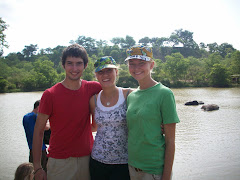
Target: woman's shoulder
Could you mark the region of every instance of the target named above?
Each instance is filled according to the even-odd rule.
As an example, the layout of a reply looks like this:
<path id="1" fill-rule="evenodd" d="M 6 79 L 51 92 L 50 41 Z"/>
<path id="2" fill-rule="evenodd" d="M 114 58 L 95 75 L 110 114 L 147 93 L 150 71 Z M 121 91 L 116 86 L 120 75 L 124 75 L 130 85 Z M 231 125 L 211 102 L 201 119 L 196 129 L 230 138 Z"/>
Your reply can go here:
<path id="1" fill-rule="evenodd" d="M 125 98 L 135 89 L 127 88 L 123 88 L 121 87 L 122 90 Z"/>

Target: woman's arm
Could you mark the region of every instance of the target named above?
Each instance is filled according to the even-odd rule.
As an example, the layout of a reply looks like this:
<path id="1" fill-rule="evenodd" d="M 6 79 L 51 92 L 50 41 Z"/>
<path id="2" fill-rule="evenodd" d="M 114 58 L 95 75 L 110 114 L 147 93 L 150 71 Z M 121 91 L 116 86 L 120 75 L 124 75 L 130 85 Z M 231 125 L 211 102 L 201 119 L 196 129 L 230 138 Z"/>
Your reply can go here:
<path id="1" fill-rule="evenodd" d="M 166 147 L 165 152 L 164 169 L 163 173 L 162 178 L 161 180 L 170 180 L 171 178 L 172 168 L 174 160 L 175 148 L 175 133 L 176 123 L 172 123 L 170 124 L 165 124 L 164 127 L 165 139 Z"/>
<path id="2" fill-rule="evenodd" d="M 91 128 L 92 132 L 96 132 L 97 130 L 97 125 L 95 121 L 95 102 L 94 97 L 95 95 L 91 97 L 90 102 L 90 108 L 91 122 Z"/>

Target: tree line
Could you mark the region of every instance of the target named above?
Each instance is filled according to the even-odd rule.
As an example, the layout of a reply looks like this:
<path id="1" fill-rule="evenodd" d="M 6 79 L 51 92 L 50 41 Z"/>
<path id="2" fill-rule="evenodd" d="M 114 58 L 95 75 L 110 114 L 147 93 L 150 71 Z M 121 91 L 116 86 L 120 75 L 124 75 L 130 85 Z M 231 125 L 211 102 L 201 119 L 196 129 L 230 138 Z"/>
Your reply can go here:
<path id="1" fill-rule="evenodd" d="M 110 40 L 111 46 L 107 41 L 103 40 L 98 41 L 90 37 L 80 36 L 75 40 L 70 40 L 70 44 L 77 43 L 85 47 L 89 56 L 89 63 L 82 78 L 86 80 L 96 80 L 94 74 L 94 61 L 103 56 L 112 56 L 119 65 L 119 75 L 117 85 L 123 87 L 137 87 L 137 82 L 132 78 L 124 61 L 127 56 L 126 49 L 136 44 L 140 44 L 152 47 L 155 63 L 155 67 L 152 73 L 154 79 L 170 87 L 228 87 L 233 85 L 232 79 L 233 75 L 240 75 L 240 51 L 236 50 L 231 44 L 225 43 L 218 45 L 217 43 L 205 44 L 202 42 L 198 45 L 193 38 L 193 33 L 187 30 L 179 29 L 173 32 L 169 37 L 157 37 L 151 38 L 147 37 L 141 38 L 137 43 L 132 36 L 120 37 L 115 37 Z M 45 90 L 47 88 L 64 79 L 65 75 L 64 71 L 61 65 L 61 58 L 62 52 L 65 46 L 58 46 L 54 48 L 39 49 L 37 44 L 26 45 L 22 52 L 10 53 L 4 57 L 0 53 L 0 92 L 33 91 Z"/>

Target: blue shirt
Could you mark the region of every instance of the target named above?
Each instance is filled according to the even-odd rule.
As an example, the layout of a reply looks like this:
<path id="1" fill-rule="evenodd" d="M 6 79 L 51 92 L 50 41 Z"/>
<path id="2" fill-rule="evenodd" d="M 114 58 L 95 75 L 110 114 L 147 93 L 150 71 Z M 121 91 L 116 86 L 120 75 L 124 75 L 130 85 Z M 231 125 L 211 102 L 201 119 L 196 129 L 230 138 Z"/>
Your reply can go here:
<path id="1" fill-rule="evenodd" d="M 29 149 L 31 150 L 32 148 L 33 137 L 35 122 L 36 122 L 37 114 L 36 114 L 33 112 L 26 114 L 23 118 L 23 125 L 24 127 L 27 140 Z M 42 150 L 45 150 L 46 148 L 46 146 L 43 141 Z"/>

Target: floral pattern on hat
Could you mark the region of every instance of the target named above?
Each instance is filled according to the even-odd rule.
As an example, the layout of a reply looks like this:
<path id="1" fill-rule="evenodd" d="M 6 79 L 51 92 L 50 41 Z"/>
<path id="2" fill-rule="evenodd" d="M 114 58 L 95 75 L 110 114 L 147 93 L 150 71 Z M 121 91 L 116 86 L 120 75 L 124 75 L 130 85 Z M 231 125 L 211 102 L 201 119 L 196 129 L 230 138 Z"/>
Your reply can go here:
<path id="1" fill-rule="evenodd" d="M 110 56 L 106 56 L 104 57 L 103 57 L 95 61 L 94 66 L 95 68 L 95 72 L 97 72 L 105 68 L 117 68 L 116 64 L 117 65 L 115 60 Z"/>
<path id="2" fill-rule="evenodd" d="M 139 59 L 147 61 L 150 61 L 153 57 L 152 48 L 141 45 L 137 45 L 132 47 L 126 51 L 128 56 L 125 60 L 126 61 L 130 59 Z"/>

